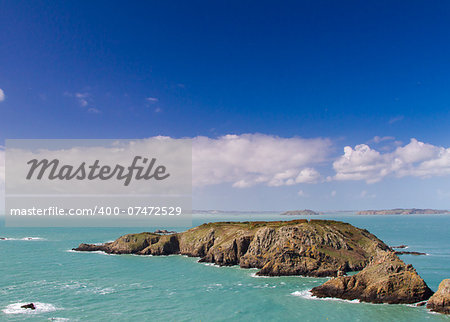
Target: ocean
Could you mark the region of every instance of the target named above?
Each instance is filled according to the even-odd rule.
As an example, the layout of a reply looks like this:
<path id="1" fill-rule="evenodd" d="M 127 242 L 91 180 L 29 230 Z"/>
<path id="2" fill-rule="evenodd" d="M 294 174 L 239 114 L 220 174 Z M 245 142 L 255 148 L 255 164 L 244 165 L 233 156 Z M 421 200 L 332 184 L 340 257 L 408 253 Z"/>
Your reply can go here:
<path id="1" fill-rule="evenodd" d="M 308 290 L 323 283 L 327 278 L 295 277 L 254 277 L 257 270 L 234 267 L 221 267 L 197 262 L 198 258 L 190 258 L 182 256 L 159 256 L 107 255 L 103 253 L 79 253 L 70 250 L 82 242 L 97 243 L 111 241 L 126 233 L 152 231 L 152 228 L 7 228 L 2 221 L 0 228 L 0 247 L 0 321 L 168 321 L 218 321 L 231 320 L 254 321 L 284 321 L 288 320 L 319 321 L 450 321 L 449 317 L 435 313 L 431 313 L 423 307 L 406 305 L 370 304 L 332 299 L 317 299 L 310 296 Z M 368 230 L 391 246 L 406 244 L 410 251 L 426 252 L 428 256 L 401 255 L 401 259 L 412 264 L 431 289 L 436 290 L 442 280 L 450 277 L 450 215 L 407 215 L 365 216 L 341 212 L 317 216 L 286 217 L 275 213 L 206 213 L 193 215 L 193 226 L 215 221 L 281 220 L 303 218 L 315 218 L 340 220 Z M 31 303 L 37 304 L 37 310 L 25 313 L 20 307 L 21 303 Z"/>

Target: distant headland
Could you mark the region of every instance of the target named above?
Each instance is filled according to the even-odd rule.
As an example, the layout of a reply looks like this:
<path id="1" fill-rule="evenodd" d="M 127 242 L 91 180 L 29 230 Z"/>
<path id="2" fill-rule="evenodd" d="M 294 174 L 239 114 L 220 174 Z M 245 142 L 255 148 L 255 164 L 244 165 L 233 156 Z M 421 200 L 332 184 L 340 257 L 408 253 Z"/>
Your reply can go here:
<path id="1" fill-rule="evenodd" d="M 400 215 L 421 214 L 449 214 L 450 212 L 450 211 L 446 210 L 427 209 L 409 208 L 394 208 L 396 209 L 374 210 L 370 210 L 358 211 L 357 214 L 360 215 Z"/>
<path id="2" fill-rule="evenodd" d="M 321 213 L 308 209 L 303 209 L 305 210 L 293 210 L 284 212 L 280 215 L 296 216 L 300 216 L 315 215 L 320 215 Z"/>

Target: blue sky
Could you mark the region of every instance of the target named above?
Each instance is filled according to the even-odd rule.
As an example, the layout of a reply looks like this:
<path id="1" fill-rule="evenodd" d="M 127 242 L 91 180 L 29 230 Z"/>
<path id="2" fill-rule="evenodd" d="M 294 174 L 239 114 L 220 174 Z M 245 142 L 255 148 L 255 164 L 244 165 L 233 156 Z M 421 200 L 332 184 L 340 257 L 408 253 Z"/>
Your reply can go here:
<path id="1" fill-rule="evenodd" d="M 423 207 L 450 208 L 449 164 L 446 154 L 450 141 L 450 3 L 446 1 L 285 1 L 281 3 L 272 1 L 243 2 L 173 1 L 122 2 L 110 1 L 58 2 L 36 1 L 0 1 L 0 84 L 4 97 L 0 96 L 0 143 L 9 138 L 145 138 L 157 135 L 176 137 L 204 136 L 219 141 L 223 135 L 259 134 L 282 138 L 328 139 L 327 152 L 317 164 L 312 161 L 296 165 L 295 170 L 314 169 L 321 174 L 316 180 L 277 185 L 267 182 L 246 187 L 233 187 L 233 181 L 223 180 L 194 189 L 194 207 L 230 209 L 289 209 L 293 208 L 340 209 L 397 207 Z M 337 179 L 336 174 L 342 172 L 348 175 L 359 161 L 344 165 L 335 164 L 344 154 L 344 146 L 354 147 L 366 143 L 371 149 L 362 160 L 363 165 L 389 168 L 389 174 L 380 176 L 378 172 Z M 428 154 L 408 143 L 412 138 L 435 147 Z M 420 157 L 407 159 L 400 149 L 406 146 Z M 399 154 L 406 165 L 399 170 L 392 165 Z M 380 152 L 380 156 L 370 157 L 371 150 Z"/>

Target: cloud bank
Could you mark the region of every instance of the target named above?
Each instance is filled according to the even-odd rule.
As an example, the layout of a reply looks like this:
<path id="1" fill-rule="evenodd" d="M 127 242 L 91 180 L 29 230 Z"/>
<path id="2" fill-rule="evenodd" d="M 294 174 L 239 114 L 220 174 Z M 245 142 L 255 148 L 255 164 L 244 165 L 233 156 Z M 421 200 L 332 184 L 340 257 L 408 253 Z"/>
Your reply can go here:
<path id="1" fill-rule="evenodd" d="M 236 188 L 244 188 L 260 185 L 275 187 L 302 184 L 311 184 L 323 182 L 323 176 L 317 169 L 327 167 L 334 169 L 335 174 L 327 178 L 328 181 L 347 181 L 362 180 L 368 183 L 374 183 L 388 177 L 402 178 L 407 176 L 425 178 L 450 175 L 450 148 L 441 147 L 411 139 L 409 143 L 403 146 L 399 146 L 390 152 L 379 151 L 370 147 L 366 144 L 361 144 L 354 147 L 346 146 L 343 155 L 339 156 L 332 161 L 330 157 L 333 148 L 331 140 L 322 138 L 305 139 L 296 137 L 288 138 L 259 134 L 245 134 L 241 135 L 227 135 L 216 138 L 211 138 L 200 136 L 192 138 L 192 153 L 193 187 L 199 187 L 220 184 L 229 184 Z M 3 189 L 5 177 L 5 150 L 0 146 L 0 193 Z M 331 196 L 335 196 L 336 192 L 332 191 Z"/>
<path id="2" fill-rule="evenodd" d="M 293 185 L 299 183 L 314 183 L 319 181 L 321 176 L 313 166 L 324 162 L 331 149 L 331 140 L 319 138 L 312 139 L 287 138 L 258 134 L 244 134 L 242 135 L 227 135 L 214 139 L 206 137 L 197 137 L 193 139 L 193 186 L 200 186 L 224 183 L 231 183 L 233 187 L 243 188 L 261 184 L 273 186 Z"/>
<path id="3" fill-rule="evenodd" d="M 385 153 L 381 153 L 365 144 L 358 145 L 353 148 L 347 145 L 344 149 L 344 154 L 333 163 L 333 167 L 336 173 L 330 180 L 336 180 L 340 181 L 349 180 L 364 180 L 368 183 L 374 183 L 379 181 L 388 176 L 399 177 L 411 176 L 425 178 L 429 177 L 450 175 L 450 148 L 440 147 L 421 142 L 413 138 L 408 145 L 397 147 L 393 152 Z"/>

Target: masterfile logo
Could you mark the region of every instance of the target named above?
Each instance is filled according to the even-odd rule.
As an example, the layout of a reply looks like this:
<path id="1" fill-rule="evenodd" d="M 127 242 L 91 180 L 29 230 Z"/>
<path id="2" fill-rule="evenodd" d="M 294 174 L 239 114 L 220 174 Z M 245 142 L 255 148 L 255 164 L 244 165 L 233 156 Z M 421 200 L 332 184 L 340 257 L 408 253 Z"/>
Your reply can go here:
<path id="1" fill-rule="evenodd" d="M 6 225 L 11 226 L 79 226 L 156 226 L 160 225 L 179 226 L 189 225 L 191 209 L 192 177 L 192 148 L 190 139 L 175 139 L 164 137 L 156 137 L 142 140 L 6 140 Z M 59 211 L 49 211 L 55 209 Z"/>
<path id="2" fill-rule="evenodd" d="M 125 186 L 129 185 L 132 179 L 139 180 L 149 180 L 153 179 L 159 181 L 167 178 L 171 175 L 166 172 L 166 168 L 163 164 L 155 166 L 156 158 L 149 159 L 141 156 L 135 156 L 130 166 L 127 167 L 117 164 L 113 167 L 106 165 L 101 166 L 98 159 L 91 165 L 86 165 L 86 162 L 82 162 L 79 166 L 67 165 L 60 166 L 60 162 L 57 158 L 50 161 L 46 159 L 39 160 L 34 158 L 26 163 L 30 165 L 30 170 L 27 175 L 26 179 L 30 180 L 37 171 L 36 179 L 40 181 L 45 174 L 49 180 L 86 180 L 108 180 L 112 179 L 123 180 Z M 138 166 L 140 161 L 143 166 Z"/>

